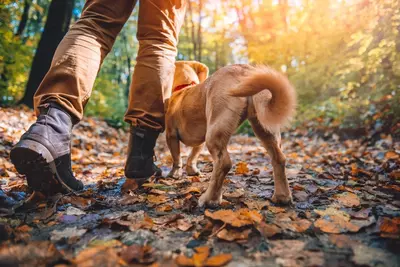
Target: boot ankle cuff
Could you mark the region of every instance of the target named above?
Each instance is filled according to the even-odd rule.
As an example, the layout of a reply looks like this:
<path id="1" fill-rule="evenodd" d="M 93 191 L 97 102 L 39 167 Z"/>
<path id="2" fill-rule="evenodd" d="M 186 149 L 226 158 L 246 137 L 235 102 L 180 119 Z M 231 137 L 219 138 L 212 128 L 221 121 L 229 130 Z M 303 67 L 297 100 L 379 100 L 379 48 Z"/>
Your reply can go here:
<path id="1" fill-rule="evenodd" d="M 68 116 L 71 122 L 72 122 L 72 126 L 76 125 L 80 121 L 73 116 L 64 108 L 59 104 L 55 102 L 47 102 L 49 103 L 44 103 L 38 106 L 38 111 L 39 109 L 40 114 L 47 114 L 50 108 L 54 108 L 61 111 Z"/>

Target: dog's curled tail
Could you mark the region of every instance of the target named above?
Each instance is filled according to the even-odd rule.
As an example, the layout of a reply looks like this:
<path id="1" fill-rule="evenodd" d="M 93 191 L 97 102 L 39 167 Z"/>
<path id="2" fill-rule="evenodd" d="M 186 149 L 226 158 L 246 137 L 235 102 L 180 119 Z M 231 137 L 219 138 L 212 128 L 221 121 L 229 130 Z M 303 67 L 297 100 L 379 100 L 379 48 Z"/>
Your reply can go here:
<path id="1" fill-rule="evenodd" d="M 230 95 L 238 97 L 245 97 L 252 96 L 254 105 L 258 120 L 263 127 L 267 129 L 271 128 L 280 127 L 288 123 L 295 113 L 296 103 L 296 94 L 294 88 L 286 77 L 280 73 L 268 67 L 258 67 L 242 80 L 238 87 L 230 90 Z"/>

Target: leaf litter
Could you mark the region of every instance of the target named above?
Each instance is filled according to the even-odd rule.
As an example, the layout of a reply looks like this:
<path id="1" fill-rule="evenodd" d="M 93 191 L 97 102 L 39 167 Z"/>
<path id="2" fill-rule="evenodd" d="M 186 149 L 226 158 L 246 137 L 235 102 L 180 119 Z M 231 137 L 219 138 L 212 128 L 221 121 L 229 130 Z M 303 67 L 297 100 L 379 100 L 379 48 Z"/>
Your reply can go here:
<path id="1" fill-rule="evenodd" d="M 302 127 L 283 134 L 283 150 L 287 158 L 287 174 L 294 198 L 294 206 L 277 206 L 270 200 L 273 194 L 273 175 L 271 161 L 257 139 L 241 135 L 233 136 L 228 149 L 235 166 L 229 173 L 224 183 L 223 204 L 217 209 L 200 209 L 196 201 L 207 188 L 212 169 L 211 157 L 205 150 L 200 154 L 198 167 L 203 172 L 199 176 L 189 177 L 185 174 L 178 180 L 166 178 L 152 179 L 139 188 L 134 180 L 125 179 L 123 172 L 128 134 L 122 130 L 111 128 L 103 121 L 91 118 L 85 119 L 75 127 L 72 152 L 73 170 L 77 178 L 84 182 L 86 190 L 78 195 L 59 195 L 47 199 L 36 192 L 32 194 L 27 187 L 24 177 L 17 172 L 9 160 L 9 150 L 34 120 L 34 116 L 30 111 L 19 109 L 0 109 L 0 116 L 0 164 L 0 265 L 22 265 L 111 266 L 225 266 L 263 266 L 267 265 L 294 266 L 356 265 L 369 266 L 396 266 L 400 259 L 400 142 L 389 135 L 380 135 L 378 140 L 366 137 L 362 140 L 342 140 L 334 134 Z M 171 159 L 163 136 L 156 146 L 157 164 L 162 165 L 164 177 L 170 167 Z M 184 156 L 190 151 L 182 147 Z"/>

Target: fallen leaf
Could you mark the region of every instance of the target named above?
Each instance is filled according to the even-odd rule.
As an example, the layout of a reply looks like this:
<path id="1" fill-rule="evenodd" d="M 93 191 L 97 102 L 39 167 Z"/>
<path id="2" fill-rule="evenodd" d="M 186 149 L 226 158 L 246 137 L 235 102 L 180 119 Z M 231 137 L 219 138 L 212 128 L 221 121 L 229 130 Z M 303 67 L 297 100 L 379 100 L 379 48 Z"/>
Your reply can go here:
<path id="1" fill-rule="evenodd" d="M 142 246 L 135 244 L 133 244 L 120 252 L 120 257 L 127 263 L 134 263 L 149 264 L 155 262 L 154 252 L 153 248 L 147 245 Z"/>
<path id="2" fill-rule="evenodd" d="M 380 234 L 382 237 L 396 238 L 400 238 L 400 218 L 395 218 L 381 217 L 378 224 L 379 228 Z"/>
<path id="3" fill-rule="evenodd" d="M 232 255 L 230 254 L 220 254 L 215 256 L 214 256 L 207 259 L 204 266 L 212 267 L 216 267 L 223 266 L 229 263 L 232 259 Z"/>
<path id="4" fill-rule="evenodd" d="M 273 236 L 282 232 L 281 228 L 273 224 L 268 224 L 264 222 L 262 222 L 256 226 L 256 229 L 260 232 L 263 237 L 267 237 L 268 238 Z"/>
<path id="5" fill-rule="evenodd" d="M 271 205 L 269 201 L 267 200 L 250 200 L 248 201 L 243 201 L 244 204 L 250 209 L 262 210 L 262 209 Z"/>
<path id="6" fill-rule="evenodd" d="M 14 245 L 9 245 L 0 247 L 0 266 L 54 266 L 58 262 L 63 259 L 62 255 L 53 244 L 49 241 L 32 241 L 26 245 L 22 244 Z"/>
<path id="7" fill-rule="evenodd" d="M 79 209 L 72 206 L 69 206 L 66 211 L 65 214 L 68 215 L 75 215 L 77 216 L 86 214 L 86 213 Z"/>
<path id="8" fill-rule="evenodd" d="M 126 179 L 124 183 L 121 188 L 121 192 L 124 193 L 128 193 L 132 191 L 135 191 L 139 186 L 136 180 L 134 179 Z"/>
<path id="9" fill-rule="evenodd" d="M 152 204 L 158 205 L 168 202 L 169 200 L 168 196 L 162 195 L 148 195 L 147 197 L 147 201 Z"/>
<path id="10" fill-rule="evenodd" d="M 110 247 L 106 246 L 98 246 L 94 247 L 90 247 L 80 252 L 72 261 L 75 266 L 89 267 L 94 266 L 115 266 L 126 265 L 123 260 L 119 257 L 114 249 Z"/>
<path id="11" fill-rule="evenodd" d="M 250 233 L 251 233 L 251 229 L 241 230 L 240 231 L 233 229 L 231 229 L 229 230 L 225 228 L 218 232 L 218 233 L 216 236 L 220 239 L 227 241 L 243 240 L 247 240 Z"/>
<path id="12" fill-rule="evenodd" d="M 220 210 L 213 212 L 213 213 L 208 210 L 205 211 L 205 216 L 214 220 L 219 220 L 227 224 L 231 225 L 235 227 L 241 227 L 261 222 L 262 218 L 261 214 L 254 210 L 242 209 L 240 209 L 236 211 L 228 210 Z"/>
<path id="13" fill-rule="evenodd" d="M 246 162 L 238 162 L 236 165 L 236 167 L 235 174 L 239 174 L 246 175 L 249 171 L 249 169 Z"/>
<path id="14" fill-rule="evenodd" d="M 92 198 L 85 198 L 77 196 L 63 196 L 61 199 L 62 203 L 67 204 L 65 203 L 69 203 L 78 208 L 84 210 L 88 209 L 88 208 L 96 202 L 96 200 Z"/>
<path id="15" fill-rule="evenodd" d="M 268 210 L 272 212 L 273 213 L 280 213 L 285 212 L 285 208 L 273 206 L 268 206 Z"/>
<path id="16" fill-rule="evenodd" d="M 62 230 L 52 230 L 50 240 L 55 242 L 59 241 L 63 239 L 66 239 L 80 237 L 87 232 L 87 229 L 77 229 L 77 227 L 68 227 Z"/>
<path id="17" fill-rule="evenodd" d="M 400 157 L 400 155 L 393 151 L 388 151 L 387 153 L 386 151 L 385 158 L 389 160 L 399 159 Z"/>
<path id="18" fill-rule="evenodd" d="M 178 219 L 177 222 L 177 228 L 182 231 L 186 232 L 187 231 L 194 226 L 193 225 L 193 224 L 183 219 Z"/>
<path id="19" fill-rule="evenodd" d="M 345 193 L 338 194 L 334 196 L 338 201 L 341 204 L 346 207 L 356 207 L 360 206 L 360 201 L 357 195 L 353 193 L 347 192 L 343 192 Z"/>

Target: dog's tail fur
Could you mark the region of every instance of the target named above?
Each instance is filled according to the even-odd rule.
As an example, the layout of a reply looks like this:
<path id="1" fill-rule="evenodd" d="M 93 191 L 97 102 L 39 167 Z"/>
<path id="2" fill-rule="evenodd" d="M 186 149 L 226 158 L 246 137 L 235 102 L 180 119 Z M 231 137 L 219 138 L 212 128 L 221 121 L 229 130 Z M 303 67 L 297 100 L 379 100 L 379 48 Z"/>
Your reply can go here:
<path id="1" fill-rule="evenodd" d="M 252 98 L 259 123 L 266 129 L 269 129 L 283 126 L 291 119 L 295 112 L 296 104 L 296 94 L 294 88 L 285 76 L 271 68 L 263 66 L 264 67 L 258 67 L 242 80 L 238 87 L 230 90 L 230 95 L 238 97 L 245 97 L 252 96 Z"/>

